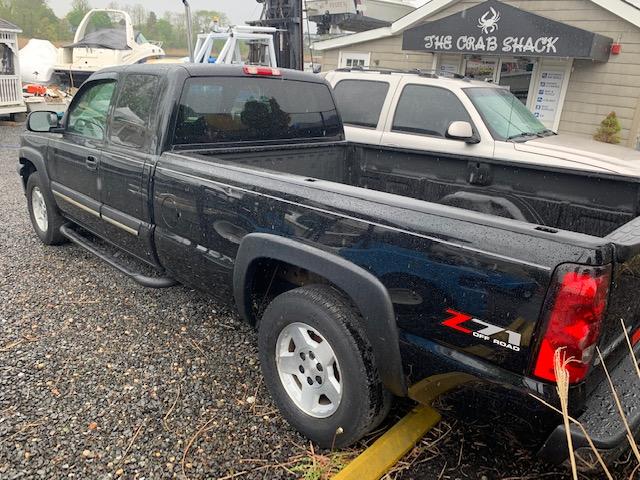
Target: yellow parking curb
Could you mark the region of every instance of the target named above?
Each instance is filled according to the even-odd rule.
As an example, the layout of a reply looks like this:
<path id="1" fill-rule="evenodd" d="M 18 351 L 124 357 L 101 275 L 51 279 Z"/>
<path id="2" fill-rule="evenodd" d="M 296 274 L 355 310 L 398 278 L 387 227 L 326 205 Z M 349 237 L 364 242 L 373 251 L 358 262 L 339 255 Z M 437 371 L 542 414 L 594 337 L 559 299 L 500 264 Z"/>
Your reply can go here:
<path id="1" fill-rule="evenodd" d="M 343 469 L 332 478 L 336 480 L 371 480 L 380 478 L 411 449 L 424 435 L 428 431 L 440 421 L 440 414 L 429 406 L 419 405 L 404 417 Z"/>
<path id="2" fill-rule="evenodd" d="M 412 410 L 363 452 L 332 478 L 336 480 L 378 480 L 387 472 L 432 428 L 437 425 L 441 418 L 440 414 L 430 406 L 431 402 L 440 395 L 464 383 L 471 381 L 474 377 L 461 373 L 450 373 L 426 378 L 412 386 L 409 390 L 409 397 L 421 404 Z"/>

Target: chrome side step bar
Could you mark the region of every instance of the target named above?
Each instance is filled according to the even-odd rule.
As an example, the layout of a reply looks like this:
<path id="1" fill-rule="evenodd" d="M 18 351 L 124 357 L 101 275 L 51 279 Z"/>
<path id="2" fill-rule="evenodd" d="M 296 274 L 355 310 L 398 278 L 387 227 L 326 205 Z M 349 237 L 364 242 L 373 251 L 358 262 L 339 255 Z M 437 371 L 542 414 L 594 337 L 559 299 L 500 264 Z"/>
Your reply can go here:
<path id="1" fill-rule="evenodd" d="M 98 249 L 88 240 L 75 231 L 67 225 L 60 226 L 60 232 L 68 239 L 107 263 L 112 267 L 129 277 L 140 285 L 150 288 L 166 288 L 174 286 L 179 283 L 171 277 L 150 277 L 134 271 L 119 263 L 114 257 L 103 252 Z"/>

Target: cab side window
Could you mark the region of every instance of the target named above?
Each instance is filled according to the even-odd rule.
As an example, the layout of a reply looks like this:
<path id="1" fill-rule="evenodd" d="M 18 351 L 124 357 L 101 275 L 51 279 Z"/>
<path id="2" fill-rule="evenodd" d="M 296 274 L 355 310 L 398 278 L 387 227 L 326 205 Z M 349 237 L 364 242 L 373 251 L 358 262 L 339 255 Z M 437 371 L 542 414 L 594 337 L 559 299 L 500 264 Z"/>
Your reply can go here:
<path id="1" fill-rule="evenodd" d="M 454 93 L 443 88 L 424 85 L 410 85 L 404 87 L 397 105 L 392 126 L 393 131 L 413 133 L 445 138 L 449 125 L 455 121 L 465 121 L 471 123 L 471 120 L 466 110 Z"/>
<path id="2" fill-rule="evenodd" d="M 110 127 L 110 141 L 115 144 L 136 148 L 144 148 L 150 144 L 151 136 L 151 125 L 154 118 L 156 107 L 156 96 L 159 81 L 157 76 L 144 74 L 129 74 L 125 79 L 116 103 Z"/>
<path id="3" fill-rule="evenodd" d="M 107 81 L 98 81 L 86 89 L 81 93 L 80 98 L 75 100 L 68 113 L 68 121 L 66 131 L 75 134 L 95 140 L 100 140 L 104 139 L 106 129 L 107 117 L 112 98 L 116 87 L 116 80 L 109 80 Z"/>

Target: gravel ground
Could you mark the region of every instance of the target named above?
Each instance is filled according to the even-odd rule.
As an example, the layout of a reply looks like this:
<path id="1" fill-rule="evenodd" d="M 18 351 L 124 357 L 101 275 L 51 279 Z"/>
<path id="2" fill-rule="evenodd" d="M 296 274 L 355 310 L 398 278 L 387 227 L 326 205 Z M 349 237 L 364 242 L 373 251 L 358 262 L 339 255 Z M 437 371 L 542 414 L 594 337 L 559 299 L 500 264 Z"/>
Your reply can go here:
<path id="1" fill-rule="evenodd" d="M 261 380 L 256 351 L 256 334 L 233 313 L 220 307 L 204 294 L 182 287 L 161 291 L 142 288 L 75 246 L 49 247 L 42 245 L 31 228 L 19 179 L 15 172 L 18 136 L 22 128 L 0 123 L 0 478 L 76 478 L 80 479 L 137 478 L 297 478 L 320 478 L 309 465 L 340 461 L 334 455 L 312 456 L 308 442 L 289 427 L 276 411 Z M 394 478 L 541 478 L 566 478 L 566 471 L 554 472 L 533 458 L 527 446 L 496 425 L 495 419 L 465 418 L 456 413 L 454 401 L 450 407 L 444 404 L 445 422 L 428 434 Z M 388 423 L 405 413 L 410 404 L 400 401 Z"/>

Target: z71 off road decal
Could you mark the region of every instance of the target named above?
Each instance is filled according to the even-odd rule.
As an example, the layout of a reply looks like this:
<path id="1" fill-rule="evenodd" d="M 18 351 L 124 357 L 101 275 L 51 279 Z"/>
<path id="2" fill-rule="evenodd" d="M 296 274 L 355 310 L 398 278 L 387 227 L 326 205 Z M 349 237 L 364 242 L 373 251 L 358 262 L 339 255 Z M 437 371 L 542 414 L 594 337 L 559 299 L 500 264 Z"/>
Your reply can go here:
<path id="1" fill-rule="evenodd" d="M 521 343 L 521 334 L 503 328 L 486 322 L 468 315 L 451 309 L 447 309 L 447 313 L 453 316 L 442 322 L 442 325 L 449 327 L 461 332 L 514 351 L 519 352 Z M 507 342 L 491 337 L 502 332 L 507 335 Z"/>

